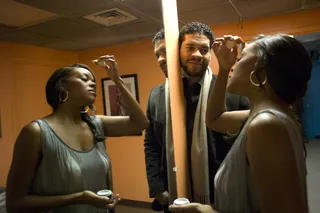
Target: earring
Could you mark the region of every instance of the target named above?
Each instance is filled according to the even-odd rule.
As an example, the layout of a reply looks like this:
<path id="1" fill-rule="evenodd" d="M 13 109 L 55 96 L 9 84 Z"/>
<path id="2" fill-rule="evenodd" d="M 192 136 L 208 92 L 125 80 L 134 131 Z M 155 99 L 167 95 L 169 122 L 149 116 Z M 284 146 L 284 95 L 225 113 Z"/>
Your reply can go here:
<path id="1" fill-rule="evenodd" d="M 66 96 L 63 100 L 61 97 L 61 93 L 59 93 L 59 97 L 60 103 L 65 103 L 63 102 L 67 101 L 68 97 L 68 91 L 65 90 L 64 92 L 66 92 Z"/>
<path id="2" fill-rule="evenodd" d="M 260 84 L 256 83 L 252 80 L 252 76 L 255 71 L 253 71 L 250 73 L 250 77 L 249 77 L 251 84 L 257 87 L 260 87 L 264 85 L 267 81 L 267 75 L 264 81 Z"/>
<path id="3" fill-rule="evenodd" d="M 85 107 L 85 110 L 82 110 L 79 112 L 83 113 L 87 113 L 89 111 L 89 107 L 87 107 L 89 106 Z"/>

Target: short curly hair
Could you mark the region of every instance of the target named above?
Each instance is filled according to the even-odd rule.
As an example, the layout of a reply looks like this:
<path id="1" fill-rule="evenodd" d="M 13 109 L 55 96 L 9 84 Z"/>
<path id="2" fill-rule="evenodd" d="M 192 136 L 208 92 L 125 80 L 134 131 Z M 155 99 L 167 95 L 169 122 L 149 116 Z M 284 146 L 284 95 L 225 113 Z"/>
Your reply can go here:
<path id="1" fill-rule="evenodd" d="M 165 33 L 163 28 L 158 32 L 157 32 L 152 40 L 153 45 L 155 45 L 155 44 L 157 41 L 165 39 Z"/>
<path id="2" fill-rule="evenodd" d="M 182 42 L 185 40 L 185 35 L 188 34 L 198 34 L 206 36 L 210 41 L 210 48 L 212 47 L 214 40 L 214 36 L 212 31 L 208 25 L 198 22 L 192 22 L 187 24 L 180 29 L 179 38 L 179 46 L 181 47 Z"/>

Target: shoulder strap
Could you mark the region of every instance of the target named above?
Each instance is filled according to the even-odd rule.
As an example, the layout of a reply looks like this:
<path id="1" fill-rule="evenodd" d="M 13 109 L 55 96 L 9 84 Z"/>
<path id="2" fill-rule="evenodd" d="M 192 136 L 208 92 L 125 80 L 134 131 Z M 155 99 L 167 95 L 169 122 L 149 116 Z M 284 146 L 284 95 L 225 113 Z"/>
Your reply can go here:
<path id="1" fill-rule="evenodd" d="M 90 116 L 90 117 L 94 124 L 97 128 L 98 133 L 104 136 L 105 136 L 103 125 L 102 121 L 99 117 L 95 116 Z"/>

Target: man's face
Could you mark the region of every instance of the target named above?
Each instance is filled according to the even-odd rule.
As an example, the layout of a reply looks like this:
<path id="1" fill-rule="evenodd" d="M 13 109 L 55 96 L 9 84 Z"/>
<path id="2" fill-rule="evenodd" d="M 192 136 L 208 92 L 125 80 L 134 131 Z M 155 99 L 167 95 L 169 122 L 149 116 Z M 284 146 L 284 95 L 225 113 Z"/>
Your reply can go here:
<path id="1" fill-rule="evenodd" d="M 195 34 L 186 34 L 180 48 L 180 64 L 185 73 L 189 76 L 194 77 L 198 77 L 203 76 L 208 66 L 209 62 L 211 58 L 210 47 L 210 41 L 205 35 Z"/>
<path id="2" fill-rule="evenodd" d="M 165 41 L 166 40 L 162 39 L 157 41 L 156 42 L 154 46 L 154 51 L 156 56 L 158 60 L 158 63 L 160 67 L 164 74 L 165 74 L 166 78 L 168 77 L 167 67 L 166 58 L 166 48 Z"/>

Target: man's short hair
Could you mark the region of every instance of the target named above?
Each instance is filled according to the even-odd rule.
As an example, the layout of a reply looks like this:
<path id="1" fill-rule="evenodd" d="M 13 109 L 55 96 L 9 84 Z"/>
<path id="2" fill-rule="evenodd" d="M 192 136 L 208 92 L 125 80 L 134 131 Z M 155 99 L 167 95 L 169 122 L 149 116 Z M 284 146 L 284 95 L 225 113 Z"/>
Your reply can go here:
<path id="1" fill-rule="evenodd" d="M 157 41 L 165 39 L 165 35 L 163 27 L 159 32 L 156 33 L 152 41 L 152 42 L 154 45 Z"/>
<path id="2" fill-rule="evenodd" d="M 198 22 L 191 22 L 182 27 L 179 34 L 179 46 L 181 47 L 182 42 L 184 41 L 186 33 L 187 34 L 198 34 L 206 36 L 210 41 L 210 49 L 213 44 L 214 40 L 214 36 L 212 31 L 208 25 Z"/>

